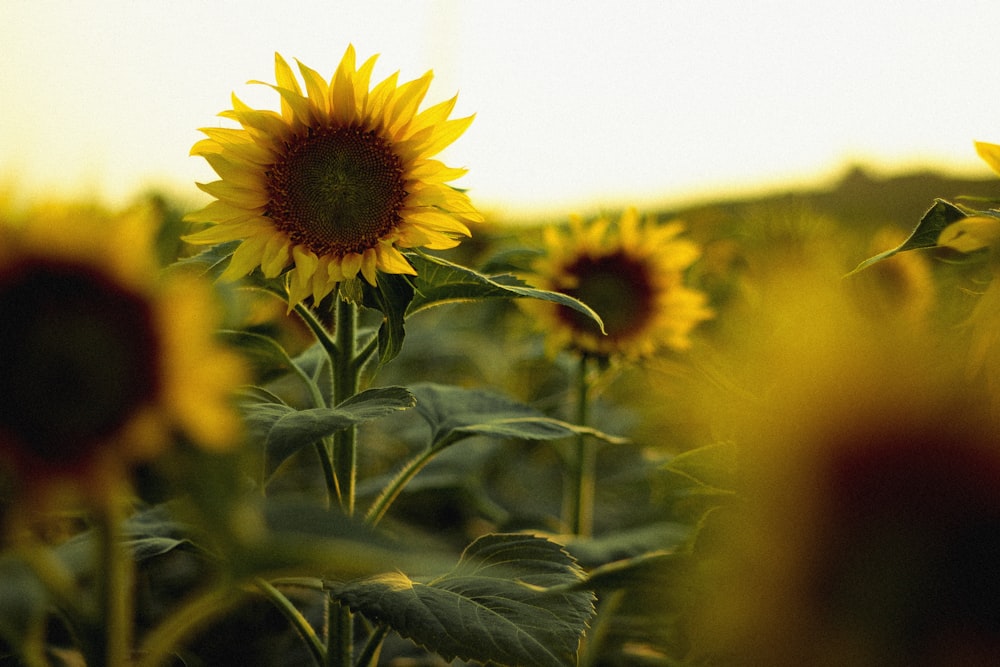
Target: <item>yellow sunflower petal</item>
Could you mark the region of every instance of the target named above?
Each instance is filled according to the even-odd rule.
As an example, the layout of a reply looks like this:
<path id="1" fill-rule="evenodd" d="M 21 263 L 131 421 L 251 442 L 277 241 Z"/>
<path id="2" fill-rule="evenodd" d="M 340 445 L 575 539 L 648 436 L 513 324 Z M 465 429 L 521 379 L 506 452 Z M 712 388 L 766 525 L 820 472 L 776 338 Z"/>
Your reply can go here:
<path id="1" fill-rule="evenodd" d="M 349 46 L 339 66 L 335 72 L 330 88 L 330 104 L 331 116 L 337 123 L 350 124 L 355 121 L 356 107 L 355 87 L 352 80 L 355 73 L 355 55 L 353 46 Z"/>
<path id="2" fill-rule="evenodd" d="M 468 170 L 464 168 L 456 168 L 448 167 L 438 160 L 430 159 L 423 159 L 415 162 L 407 174 L 407 178 L 421 181 L 429 183 L 438 183 L 442 184 L 459 178 L 466 174 Z"/>
<path id="3" fill-rule="evenodd" d="M 419 105 L 428 91 L 433 76 L 430 71 L 423 76 L 404 84 L 391 93 L 386 105 L 386 126 L 389 131 L 394 133 L 403 125 L 412 119 Z"/>
<path id="4" fill-rule="evenodd" d="M 419 211 L 415 211 L 407 214 L 408 221 L 419 226 L 437 231 L 452 232 L 462 234 L 466 236 L 471 236 L 471 232 L 467 227 L 452 216 L 437 209 L 428 208 Z"/>
<path id="5" fill-rule="evenodd" d="M 275 53 L 275 68 L 276 86 L 294 93 L 301 95 L 301 90 L 292 70 L 288 63 L 279 53 Z M 293 118 L 293 110 L 290 104 L 282 96 L 281 105 L 281 112 L 283 117 L 290 122 Z"/>
<path id="6" fill-rule="evenodd" d="M 223 282 L 237 280 L 247 275 L 259 265 L 261 255 L 266 244 L 268 237 L 250 237 L 242 242 L 236 249 L 231 258 L 229 264 L 220 277 Z"/>
<path id="7" fill-rule="evenodd" d="M 206 139 L 196 144 L 192 153 L 204 156 L 221 180 L 198 186 L 217 201 L 188 217 L 189 221 L 216 223 L 189 236 L 192 243 L 241 240 L 223 276 L 229 280 L 259 268 L 266 277 L 276 277 L 294 263 L 285 280 L 291 306 L 310 295 L 317 300 L 334 290 L 338 282 L 360 276 L 373 285 L 379 271 L 410 273 L 414 270 L 394 247 L 452 248 L 470 232 L 468 224 L 484 220 L 467 195 L 445 184 L 466 172 L 427 158 L 460 136 L 473 118 L 448 119 L 456 104 L 456 97 L 421 110 L 433 73 L 399 85 L 397 72 L 369 89 L 377 55 L 357 67 L 354 47 L 349 45 L 329 82 L 299 60 L 296 72 L 280 54 L 275 53 L 275 84 L 263 83 L 280 94 L 281 112 L 253 109 L 233 95 L 232 109 L 221 114 L 239 123 L 243 129 L 205 128 Z M 342 183 L 345 195 L 321 207 L 310 203 L 328 199 L 330 182 Z M 332 220 L 357 220 L 358 229 L 342 230 Z M 364 160 L 364 170 L 350 162 Z M 371 172 L 372 160 L 380 171 Z"/>
<path id="8" fill-rule="evenodd" d="M 375 251 L 377 255 L 378 266 L 384 273 L 416 275 L 416 271 L 403 255 L 390 244 L 383 243 L 376 246 Z"/>
<path id="9" fill-rule="evenodd" d="M 329 114 L 328 99 L 328 87 L 326 81 L 314 70 L 305 65 L 301 61 L 296 60 L 298 66 L 306 85 L 307 95 L 323 116 Z"/>
<path id="10" fill-rule="evenodd" d="M 261 190 L 263 186 L 262 176 L 258 171 L 248 169 L 239 162 L 221 153 L 207 154 L 202 156 L 209 164 L 222 180 L 240 188 Z"/>
<path id="11" fill-rule="evenodd" d="M 237 186 L 230 182 L 220 180 L 207 183 L 196 183 L 197 187 L 206 193 L 240 208 L 251 209 L 262 207 L 266 205 L 268 201 L 267 193 L 259 189 Z"/>
<path id="12" fill-rule="evenodd" d="M 181 237 L 185 242 L 197 245 L 213 245 L 219 243 L 241 239 L 251 235 L 267 231 L 269 227 L 268 223 L 256 217 L 248 217 L 242 220 L 231 220 L 224 224 L 212 225 L 194 233 L 185 235 Z"/>
<path id="13" fill-rule="evenodd" d="M 341 258 L 341 269 L 347 278 L 352 278 L 356 276 L 360 270 L 363 258 L 361 254 L 355 253 L 348 253 Z"/>
<path id="14" fill-rule="evenodd" d="M 274 159 L 274 155 L 268 146 L 253 141 L 245 130 L 236 130 L 228 128 L 203 128 L 199 131 L 204 133 L 211 139 L 218 144 L 223 151 L 230 151 L 239 157 L 259 165 L 270 164 Z M 195 146 L 203 145 L 199 143 Z"/>
<path id="15" fill-rule="evenodd" d="M 435 155 L 452 143 L 466 131 L 475 118 L 474 114 L 470 116 L 438 123 L 435 127 L 435 131 L 430 140 L 424 143 L 420 148 L 421 154 L 426 156 Z"/>
<path id="16" fill-rule="evenodd" d="M 375 248 L 369 248 L 363 253 L 360 271 L 365 280 L 372 286 L 376 285 L 376 279 L 377 255 Z"/>
<path id="17" fill-rule="evenodd" d="M 398 71 L 392 74 L 375 86 L 367 97 L 367 103 L 364 111 L 364 115 L 378 121 L 385 123 L 385 112 L 386 104 L 390 96 L 395 89 L 399 73 Z"/>
<path id="18" fill-rule="evenodd" d="M 240 218 L 246 215 L 246 210 L 216 199 L 212 201 L 203 208 L 189 213 L 184 216 L 185 222 L 219 222 L 231 219 Z"/>
<path id="19" fill-rule="evenodd" d="M 270 278 L 277 277 L 287 265 L 291 256 L 290 243 L 288 239 L 283 235 L 279 234 L 273 234 L 265 247 L 260 260 L 260 267 L 265 277 Z"/>
<path id="20" fill-rule="evenodd" d="M 975 147 L 978 154 L 996 173 L 1000 174 L 1000 145 L 984 142 L 975 142 Z"/>
<path id="21" fill-rule="evenodd" d="M 1000 219 L 988 216 L 970 216 L 949 225 L 942 230 L 937 241 L 938 245 L 951 248 L 962 253 L 967 253 L 996 245 L 1000 242 Z"/>

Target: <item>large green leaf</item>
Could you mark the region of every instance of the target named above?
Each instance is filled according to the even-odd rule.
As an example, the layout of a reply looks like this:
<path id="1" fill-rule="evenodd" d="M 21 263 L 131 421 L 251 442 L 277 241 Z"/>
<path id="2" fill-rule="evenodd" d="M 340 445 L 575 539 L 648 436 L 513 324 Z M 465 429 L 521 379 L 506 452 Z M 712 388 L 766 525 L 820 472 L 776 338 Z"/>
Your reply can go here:
<path id="1" fill-rule="evenodd" d="M 474 435 L 531 440 L 555 440 L 583 433 L 616 444 L 623 444 L 626 440 L 605 434 L 592 428 L 575 425 L 550 417 L 529 406 L 502 395 L 484 390 L 463 388 L 433 383 L 420 383 L 409 387 L 417 399 L 416 409 L 431 428 L 431 449 L 440 449 Z"/>
<path id="2" fill-rule="evenodd" d="M 385 416 L 393 412 L 413 407 L 416 398 L 403 387 L 382 387 L 362 391 L 334 408 L 321 407 L 302 410 L 296 410 L 286 405 L 273 403 L 253 403 L 245 406 L 246 421 L 251 434 L 263 439 L 266 452 L 266 475 L 273 473 L 283 462 L 303 448 L 348 427 Z"/>
<path id="3" fill-rule="evenodd" d="M 442 576 L 414 578 L 398 572 L 341 584 L 329 584 L 333 596 L 376 623 L 381 623 L 448 660 L 458 658 L 492 664 L 543 667 L 564 667 L 575 665 L 579 640 L 595 610 L 593 593 L 572 587 L 582 580 L 582 571 L 559 545 L 543 538 L 521 534 L 493 534 L 479 538 L 466 549 L 456 567 Z"/>
<path id="4" fill-rule="evenodd" d="M 578 300 L 561 293 L 533 288 L 512 275 L 487 276 L 473 270 L 437 257 L 425 255 L 410 255 L 409 259 L 419 274 L 413 279 L 416 292 L 407 309 L 408 315 L 437 304 L 500 298 L 533 298 L 552 302 L 573 309 L 594 321 L 603 330 L 603 321 L 589 306 Z"/>
<path id="5" fill-rule="evenodd" d="M 936 247 L 938 238 L 942 230 L 946 227 L 968 215 L 965 211 L 954 204 L 938 198 L 930 209 L 926 211 L 917 225 L 906 240 L 896 247 L 878 254 L 860 263 L 849 275 L 857 273 L 880 261 L 884 260 L 900 252 L 916 249 Z"/>

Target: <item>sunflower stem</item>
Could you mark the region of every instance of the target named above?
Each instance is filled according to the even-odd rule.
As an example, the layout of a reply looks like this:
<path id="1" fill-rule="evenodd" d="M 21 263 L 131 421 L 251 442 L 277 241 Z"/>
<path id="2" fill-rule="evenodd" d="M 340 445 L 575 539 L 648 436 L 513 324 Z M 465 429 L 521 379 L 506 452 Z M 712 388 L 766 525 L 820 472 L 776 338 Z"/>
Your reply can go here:
<path id="1" fill-rule="evenodd" d="M 100 505 L 96 513 L 95 531 L 97 535 L 101 569 L 98 576 L 103 632 L 99 651 L 106 665 L 131 665 L 132 622 L 133 614 L 132 603 L 133 563 L 130 554 L 123 548 L 121 526 L 124 515 L 119 496 L 116 495 Z"/>
<path id="2" fill-rule="evenodd" d="M 337 406 L 357 393 L 359 386 L 360 369 L 354 362 L 356 351 L 357 310 L 355 305 L 339 297 L 336 301 L 336 347 L 339 353 L 333 361 L 334 383 L 334 396 L 333 405 Z M 341 505 L 347 515 L 354 513 L 356 468 L 356 427 L 352 426 L 336 433 L 334 437 L 333 462 L 340 492 Z"/>
<path id="3" fill-rule="evenodd" d="M 327 507 L 332 507 L 335 503 L 344 504 L 344 495 L 331 452 L 336 451 L 336 444 L 333 438 L 324 438 L 314 444 L 322 470 L 327 492 Z M 330 363 L 331 372 L 335 372 L 345 356 L 324 324 L 310 308 L 298 302 L 293 308 L 313 334 L 326 353 Z M 310 391 L 315 407 L 326 407 L 327 404 L 315 381 L 297 370 Z"/>
<path id="4" fill-rule="evenodd" d="M 326 650 L 309 621 L 282 592 L 266 580 L 258 577 L 253 581 L 267 599 L 271 601 L 286 618 L 296 630 L 309 649 L 312 655 L 317 667 L 326 667 Z"/>
<path id="5" fill-rule="evenodd" d="M 564 498 L 564 515 L 568 521 L 570 532 L 575 535 L 587 537 L 592 534 L 595 488 L 596 466 L 596 445 L 581 432 L 576 437 L 573 443 L 569 459 L 568 482 Z M 589 418 L 591 391 L 589 372 L 590 358 L 587 354 L 581 354 L 577 368 L 575 391 L 575 423 L 580 426 L 586 426 Z"/>
<path id="6" fill-rule="evenodd" d="M 360 365 L 355 362 L 356 350 L 357 306 L 338 295 L 336 299 L 335 331 L 337 355 L 331 358 L 333 369 L 333 406 L 338 405 L 356 394 L 359 388 Z M 333 465 L 343 511 L 349 516 L 353 515 L 355 506 L 356 454 L 356 426 L 351 426 L 334 434 Z M 327 665 L 338 665 L 349 666 L 353 664 L 353 616 L 349 608 L 330 600 L 330 624 L 327 651 Z"/>

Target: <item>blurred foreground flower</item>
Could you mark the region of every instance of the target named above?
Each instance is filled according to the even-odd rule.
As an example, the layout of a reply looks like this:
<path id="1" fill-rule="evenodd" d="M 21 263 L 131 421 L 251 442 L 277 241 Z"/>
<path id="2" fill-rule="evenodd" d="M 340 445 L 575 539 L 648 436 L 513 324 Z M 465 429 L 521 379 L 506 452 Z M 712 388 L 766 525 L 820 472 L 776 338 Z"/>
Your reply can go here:
<path id="1" fill-rule="evenodd" d="M 463 134 L 473 117 L 448 120 L 456 97 L 417 113 L 433 74 L 397 86 L 396 73 L 369 90 L 369 80 L 375 64 L 374 56 L 356 69 L 354 48 L 350 46 L 329 83 L 302 63 L 297 64 L 305 84 L 305 95 L 289 64 L 276 53 L 276 91 L 281 95 L 281 113 L 252 109 L 233 95 L 233 109 L 220 115 L 238 121 L 243 129 L 204 128 L 207 137 L 192 148 L 192 153 L 204 157 L 222 179 L 199 187 L 217 199 L 186 219 L 215 224 L 185 239 L 199 245 L 241 240 L 223 277 L 237 280 L 259 266 L 267 278 L 275 277 L 291 266 L 287 276 L 290 306 L 310 295 L 317 301 L 334 290 L 337 282 L 362 275 L 369 284 L 376 284 L 376 272 L 407 274 L 416 273 L 397 248 L 446 249 L 458 244 L 457 236 L 470 235 L 466 224 L 483 220 L 466 195 L 446 184 L 466 173 L 430 158 Z"/>
<path id="2" fill-rule="evenodd" d="M 651 221 L 641 222 L 635 209 L 627 209 L 616 227 L 604 218 L 588 224 L 574 217 L 568 231 L 546 228 L 544 236 L 546 255 L 533 267 L 539 287 L 573 296 L 593 308 L 602 317 L 607 335 L 603 335 L 594 323 L 573 310 L 543 300 L 523 304 L 538 316 L 541 327 L 547 332 L 549 348 L 554 351 L 565 348 L 600 357 L 622 357 L 632 359 L 648 356 L 663 347 L 682 351 L 690 346 L 689 334 L 698 323 L 713 316 L 703 293 L 684 285 L 684 272 L 699 256 L 699 248 L 694 242 L 677 238 L 684 228 L 676 223 L 657 225 Z"/>
<path id="3" fill-rule="evenodd" d="M 696 615 L 694 642 L 696 652 L 745 664 L 780 666 L 870 666 L 993 665 L 1000 657 L 1000 440 L 982 385 L 968 382 L 963 372 L 960 345 L 911 335 L 908 319 L 874 321 L 855 312 L 850 300 L 814 280 L 805 284 L 800 277 L 789 277 L 788 299 L 771 299 L 771 309 L 747 330 L 752 371 L 744 379 L 758 397 L 734 418 L 732 433 L 740 452 L 738 502 L 710 513 L 698 551 L 707 592 Z M 708 406 L 717 415 L 732 407 L 721 397 Z M 810 283 L 809 292 L 793 287 Z"/>
<path id="4" fill-rule="evenodd" d="M 32 502 L 43 501 L 63 483 L 93 500 L 110 499 L 119 489 L 130 464 L 150 459 L 163 451 L 178 430 L 205 448 L 222 448 L 233 444 L 241 426 L 229 403 L 230 393 L 245 378 L 239 361 L 212 341 L 217 320 L 207 285 L 179 274 L 160 282 L 152 246 L 157 220 L 144 208 L 116 217 L 93 208 L 52 207 L 31 213 L 24 225 L 0 219 L 0 456 Z"/>

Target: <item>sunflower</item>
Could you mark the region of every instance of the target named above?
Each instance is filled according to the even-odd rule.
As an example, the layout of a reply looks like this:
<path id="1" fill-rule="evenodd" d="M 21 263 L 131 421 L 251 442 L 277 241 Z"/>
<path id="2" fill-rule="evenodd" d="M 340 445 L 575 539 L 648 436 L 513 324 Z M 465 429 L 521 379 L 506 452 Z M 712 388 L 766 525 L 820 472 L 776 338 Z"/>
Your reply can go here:
<path id="1" fill-rule="evenodd" d="M 524 305 L 533 312 L 548 335 L 548 346 L 551 351 L 567 348 L 599 357 L 638 358 L 648 356 L 663 347 L 682 351 L 690 346 L 689 334 L 698 323 L 713 316 L 704 294 L 684 285 L 684 272 L 699 256 L 699 248 L 693 241 L 677 238 L 684 228 L 678 223 L 658 225 L 651 220 L 640 222 L 637 211 L 632 207 L 623 213 L 616 227 L 603 217 L 588 224 L 573 216 L 567 229 L 548 228 L 544 230 L 544 256 L 532 267 L 539 287 L 569 295 L 589 305 L 603 319 L 606 335 L 602 334 L 595 323 L 574 310 L 545 301 L 533 301 Z"/>
<path id="2" fill-rule="evenodd" d="M 368 90 L 376 55 L 356 67 L 354 46 L 349 47 L 329 83 L 315 71 L 298 62 L 305 93 L 288 63 L 276 53 L 276 89 L 281 99 L 281 112 L 252 109 L 233 95 L 233 109 L 219 114 L 240 123 L 241 129 L 204 128 L 207 138 L 196 143 L 191 152 L 205 158 L 221 179 L 198 187 L 216 199 L 186 220 L 215 224 L 185 238 L 196 245 L 241 240 L 222 278 L 238 279 L 258 267 L 270 279 L 285 271 L 289 302 L 292 306 L 311 294 L 316 301 L 333 291 L 338 282 L 360 276 L 374 286 L 378 271 L 394 274 L 416 273 L 398 248 L 447 249 L 459 244 L 458 237 L 470 235 L 467 223 L 483 221 L 466 194 L 447 184 L 466 172 L 431 158 L 465 132 L 474 117 L 448 119 L 457 97 L 417 112 L 432 80 L 432 73 L 397 86 L 397 73 Z"/>
<path id="3" fill-rule="evenodd" d="M 22 220 L 0 219 L 0 402 L 0 458 L 30 500 L 43 502 L 59 489 L 72 489 L 96 500 L 119 489 L 131 464 L 155 458 L 179 432 L 203 447 L 218 449 L 233 445 L 239 433 L 241 423 L 229 403 L 230 393 L 245 378 L 241 363 L 213 341 L 216 316 L 208 287 L 193 277 L 177 274 L 161 281 L 152 245 L 157 221 L 145 207 L 116 216 L 93 207 L 51 207 L 30 213 Z"/>
<path id="4" fill-rule="evenodd" d="M 1000 651 L 1000 441 L 982 383 L 968 381 L 962 369 L 963 346 L 930 336 L 913 337 L 911 322 L 905 315 L 874 321 L 842 293 L 834 296 L 821 282 L 790 274 L 788 292 L 806 283 L 824 296 L 801 294 L 773 305 L 781 313 L 761 313 L 745 334 L 751 344 L 735 362 L 750 373 L 743 378 L 753 398 L 738 408 L 732 426 L 739 450 L 738 503 L 710 514 L 698 549 L 702 595 L 693 617 L 693 644 L 701 658 L 727 656 L 738 664 L 896 667 L 995 664 Z M 717 397 L 708 407 L 716 419 L 743 401 L 730 395 Z"/>

